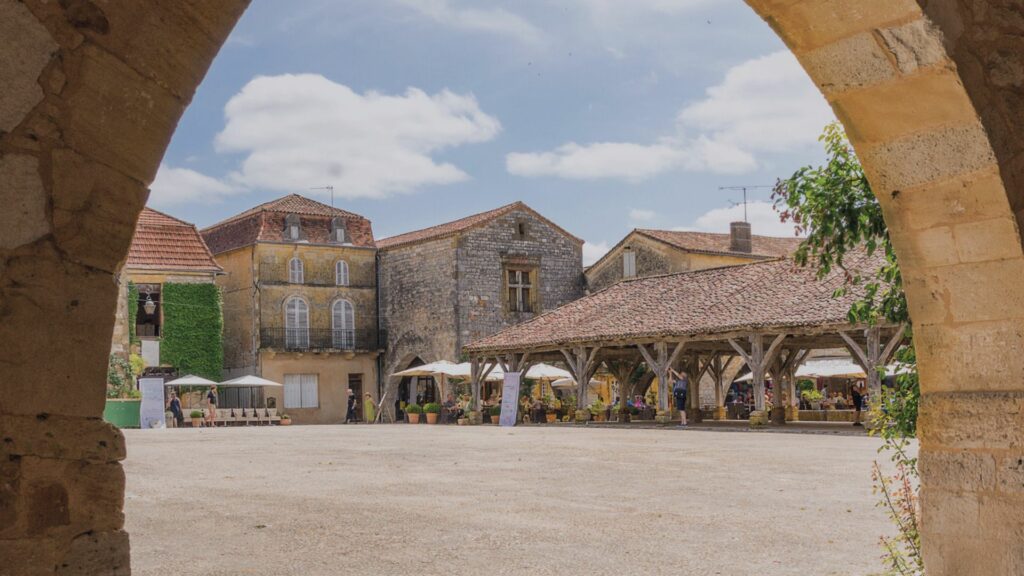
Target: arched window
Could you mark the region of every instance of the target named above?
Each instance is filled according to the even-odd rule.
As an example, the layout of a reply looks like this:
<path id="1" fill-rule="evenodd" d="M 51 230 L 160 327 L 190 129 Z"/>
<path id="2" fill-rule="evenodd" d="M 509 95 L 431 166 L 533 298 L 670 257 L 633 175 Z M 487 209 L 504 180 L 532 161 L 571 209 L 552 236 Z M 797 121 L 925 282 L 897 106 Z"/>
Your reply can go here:
<path id="1" fill-rule="evenodd" d="M 347 262 L 343 260 L 337 261 L 335 266 L 336 284 L 338 286 L 349 286 L 349 268 Z"/>
<path id="2" fill-rule="evenodd" d="M 351 350 L 355 348 L 354 328 L 355 326 L 353 305 L 348 300 L 336 300 L 332 306 L 332 327 L 334 348 L 346 350 Z"/>
<path id="3" fill-rule="evenodd" d="M 296 257 L 289 260 L 289 283 L 302 284 L 304 281 L 304 270 L 303 261 Z"/>
<path id="4" fill-rule="evenodd" d="M 301 298 L 297 296 L 292 296 L 285 302 L 285 343 L 287 349 L 309 349 L 309 330 L 308 307 L 307 303 Z"/>

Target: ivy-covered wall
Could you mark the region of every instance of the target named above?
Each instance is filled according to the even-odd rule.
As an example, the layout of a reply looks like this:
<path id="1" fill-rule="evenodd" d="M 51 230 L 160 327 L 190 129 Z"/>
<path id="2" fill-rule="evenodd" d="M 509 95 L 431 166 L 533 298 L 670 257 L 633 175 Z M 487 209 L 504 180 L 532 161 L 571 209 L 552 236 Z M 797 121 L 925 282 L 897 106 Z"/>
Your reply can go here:
<path id="1" fill-rule="evenodd" d="M 136 326 L 138 309 L 139 295 L 139 289 L 133 282 L 129 281 L 127 287 L 127 312 L 129 335 L 129 342 L 133 344 L 137 342 L 136 331 Z"/>
<path id="2" fill-rule="evenodd" d="M 185 284 L 163 283 L 161 293 L 163 312 L 163 323 L 160 356 L 161 364 L 173 365 L 181 375 L 192 374 L 215 380 L 221 380 L 223 361 L 222 337 L 223 325 L 221 295 L 217 286 L 212 284 Z"/>

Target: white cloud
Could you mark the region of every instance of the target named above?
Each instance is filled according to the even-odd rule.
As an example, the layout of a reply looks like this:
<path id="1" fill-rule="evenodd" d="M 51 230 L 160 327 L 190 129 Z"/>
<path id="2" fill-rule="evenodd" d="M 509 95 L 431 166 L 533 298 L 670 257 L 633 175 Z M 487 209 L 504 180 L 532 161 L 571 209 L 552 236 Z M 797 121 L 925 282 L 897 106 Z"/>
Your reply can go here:
<path id="1" fill-rule="evenodd" d="M 590 266 L 598 260 L 608 252 L 610 248 L 608 243 L 604 241 L 596 243 L 584 242 L 582 252 L 583 266 Z"/>
<path id="2" fill-rule="evenodd" d="M 489 141 L 501 131 L 500 121 L 481 110 L 474 96 L 443 91 L 432 95 L 411 87 L 403 95 L 387 95 L 374 92 L 359 94 L 318 74 L 255 77 L 225 107 L 226 125 L 215 141 L 217 152 L 242 152 L 247 155 L 230 180 L 245 187 L 287 191 L 331 184 L 341 198 L 380 198 L 425 186 L 458 182 L 470 177 L 451 163 L 436 163 L 431 154 L 453 146 Z"/>
<path id="3" fill-rule="evenodd" d="M 612 179 L 637 182 L 676 170 L 730 174 L 749 172 L 759 168 L 759 155 L 790 152 L 815 145 L 823 127 L 834 119 L 831 109 L 790 52 L 781 51 L 734 66 L 726 74 L 722 83 L 708 89 L 706 98 L 686 106 L 678 113 L 676 134 L 653 144 L 622 142 L 597 142 L 583 145 L 571 142 L 547 152 L 511 153 L 506 156 L 506 169 L 512 174 L 528 177 L 554 177 L 579 180 Z"/>
<path id="4" fill-rule="evenodd" d="M 636 222 L 648 222 L 654 220 L 656 213 L 652 210 L 633 208 L 629 214 L 629 220 Z"/>
<path id="5" fill-rule="evenodd" d="M 748 203 L 747 210 L 747 219 L 751 224 L 753 234 L 770 236 L 789 237 L 795 236 L 793 224 L 781 222 L 777 213 L 770 202 L 757 201 Z M 674 228 L 680 230 L 728 233 L 730 222 L 743 221 L 744 215 L 744 209 L 742 205 L 738 205 L 727 208 L 714 209 L 698 217 L 692 225 Z"/>
<path id="6" fill-rule="evenodd" d="M 687 106 L 679 113 L 678 120 L 684 130 L 697 131 L 716 144 L 736 146 L 751 152 L 785 152 L 816 144 L 823 127 L 835 119 L 832 110 L 790 51 L 780 51 L 745 62 L 730 69 L 721 83 L 708 89 L 704 99 Z"/>
<path id="7" fill-rule="evenodd" d="M 524 18 L 502 8 L 492 8 L 486 9 L 458 6 L 447 0 L 393 0 L 402 5 L 415 10 L 437 23 L 458 29 L 489 34 L 506 36 L 530 44 L 541 44 L 545 38 L 542 30 Z"/>
<path id="8" fill-rule="evenodd" d="M 191 169 L 174 167 L 161 163 L 156 176 L 150 187 L 151 191 L 148 204 L 155 207 L 164 207 L 188 203 L 214 204 L 223 201 L 226 197 L 245 192 L 243 188 L 231 185 Z"/>
<path id="9" fill-rule="evenodd" d="M 667 140 L 660 144 L 647 145 L 625 142 L 602 142 L 583 145 L 568 143 L 548 152 L 526 153 L 511 153 L 506 156 L 506 168 L 510 174 L 527 177 L 543 177 L 548 176 L 577 180 L 615 179 L 630 182 L 639 182 L 673 170 L 706 171 L 718 173 L 743 173 L 756 167 L 756 162 L 752 156 L 736 147 L 700 138 L 684 144 Z"/>

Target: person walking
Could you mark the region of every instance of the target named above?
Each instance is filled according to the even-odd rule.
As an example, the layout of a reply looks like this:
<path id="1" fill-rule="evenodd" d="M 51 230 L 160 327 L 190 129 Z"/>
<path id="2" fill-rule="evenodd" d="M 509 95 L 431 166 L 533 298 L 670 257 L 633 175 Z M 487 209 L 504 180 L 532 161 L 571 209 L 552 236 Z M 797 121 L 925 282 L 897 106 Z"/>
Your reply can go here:
<path id="1" fill-rule="evenodd" d="M 356 422 L 356 398 L 354 393 L 352 389 L 348 389 L 347 409 L 345 421 L 346 424 Z"/>
<path id="2" fill-rule="evenodd" d="M 216 385 L 212 385 L 209 391 L 208 391 L 206 399 L 208 404 L 209 416 L 207 421 L 209 426 L 215 426 L 216 418 L 216 410 L 218 402 L 218 394 Z"/>
<path id="3" fill-rule="evenodd" d="M 861 422 L 864 390 L 863 385 L 864 384 L 858 383 L 852 387 L 851 392 L 852 403 L 855 411 L 855 418 L 853 426 L 858 427 L 864 426 Z"/>
<path id="4" fill-rule="evenodd" d="M 175 427 L 183 427 L 184 419 L 180 400 L 177 396 L 175 391 L 170 391 L 170 398 L 168 404 L 168 408 L 171 412 L 173 416 L 175 424 Z"/>

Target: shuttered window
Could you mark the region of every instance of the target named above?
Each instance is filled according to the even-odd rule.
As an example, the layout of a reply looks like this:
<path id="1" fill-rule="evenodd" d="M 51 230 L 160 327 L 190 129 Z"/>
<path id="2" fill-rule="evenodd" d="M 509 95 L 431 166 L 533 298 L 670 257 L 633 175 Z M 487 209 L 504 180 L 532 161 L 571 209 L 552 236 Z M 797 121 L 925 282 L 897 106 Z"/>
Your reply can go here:
<path id="1" fill-rule="evenodd" d="M 289 283 L 302 284 L 304 281 L 304 268 L 302 260 L 298 258 L 292 258 L 289 262 Z"/>
<path id="2" fill-rule="evenodd" d="M 293 349 L 307 349 L 309 346 L 309 333 L 308 306 L 305 301 L 295 295 L 287 300 L 285 307 L 285 316 L 286 348 Z"/>
<path id="3" fill-rule="evenodd" d="M 318 395 L 318 374 L 286 374 L 284 378 L 284 408 L 319 408 Z"/>
<path id="4" fill-rule="evenodd" d="M 624 278 L 632 278 L 636 276 L 636 253 L 630 250 L 628 250 L 623 252 L 623 274 Z"/>
<path id="5" fill-rule="evenodd" d="M 349 286 L 349 268 L 347 262 L 343 260 L 336 261 L 336 286 Z"/>
<path id="6" fill-rule="evenodd" d="M 355 345 L 354 332 L 355 325 L 354 316 L 354 308 L 350 301 L 344 300 L 336 300 L 332 306 L 332 327 L 334 348 L 338 349 L 349 350 L 354 349 Z"/>

